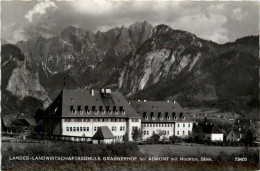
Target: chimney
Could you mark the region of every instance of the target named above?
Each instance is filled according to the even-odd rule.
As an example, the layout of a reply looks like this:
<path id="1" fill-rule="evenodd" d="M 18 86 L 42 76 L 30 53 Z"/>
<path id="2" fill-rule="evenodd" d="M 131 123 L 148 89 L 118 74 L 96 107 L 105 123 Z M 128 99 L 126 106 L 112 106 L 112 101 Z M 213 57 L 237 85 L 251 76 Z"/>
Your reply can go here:
<path id="1" fill-rule="evenodd" d="M 146 102 L 146 100 L 143 101 Z"/>
<path id="2" fill-rule="evenodd" d="M 91 95 L 94 96 L 94 89 L 91 90 Z"/>
<path id="3" fill-rule="evenodd" d="M 128 102 L 129 106 L 131 103 L 132 102 Z"/>
<path id="4" fill-rule="evenodd" d="M 176 102 L 174 99 L 173 103 L 175 104 Z"/>
<path id="5" fill-rule="evenodd" d="M 140 102 L 140 99 L 138 99 L 138 102 Z"/>
<path id="6" fill-rule="evenodd" d="M 169 100 L 167 100 L 167 103 L 169 103 Z"/>

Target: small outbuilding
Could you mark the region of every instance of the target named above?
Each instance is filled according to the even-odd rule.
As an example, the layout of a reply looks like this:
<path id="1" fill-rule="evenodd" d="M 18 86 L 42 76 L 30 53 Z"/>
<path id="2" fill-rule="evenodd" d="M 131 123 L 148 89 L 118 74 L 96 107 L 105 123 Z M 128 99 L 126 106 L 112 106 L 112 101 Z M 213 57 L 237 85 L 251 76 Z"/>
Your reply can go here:
<path id="1" fill-rule="evenodd" d="M 98 144 L 102 143 L 109 144 L 113 142 L 114 142 L 114 140 L 115 136 L 113 134 L 107 126 L 101 126 L 93 136 L 92 139 L 93 140 L 93 144 Z"/>

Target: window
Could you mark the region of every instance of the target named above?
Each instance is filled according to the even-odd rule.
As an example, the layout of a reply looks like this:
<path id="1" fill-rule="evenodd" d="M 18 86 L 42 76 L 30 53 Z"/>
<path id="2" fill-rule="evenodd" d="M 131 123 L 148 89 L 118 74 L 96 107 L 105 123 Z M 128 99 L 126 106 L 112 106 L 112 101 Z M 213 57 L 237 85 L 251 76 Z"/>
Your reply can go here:
<path id="1" fill-rule="evenodd" d="M 113 111 L 116 111 L 116 106 L 113 106 Z"/>
<path id="2" fill-rule="evenodd" d="M 87 105 L 86 107 L 85 105 L 85 111 L 88 111 L 89 110 Z"/>
<path id="3" fill-rule="evenodd" d="M 147 131 L 147 135 L 149 135 L 149 131 Z"/>
<path id="4" fill-rule="evenodd" d="M 73 109 L 74 111 L 74 106 L 72 104 L 70 107 L 71 112 Z"/>
<path id="5" fill-rule="evenodd" d="M 123 106 L 120 106 L 119 109 L 120 112 L 124 111 L 123 110 Z"/>
<path id="6" fill-rule="evenodd" d="M 80 131 L 82 131 L 82 127 L 80 127 Z"/>
<path id="7" fill-rule="evenodd" d="M 72 120 L 69 119 L 65 119 L 64 122 L 70 122 Z"/>
<path id="8" fill-rule="evenodd" d="M 72 111 L 73 114 L 76 114 L 76 110 L 74 108 Z"/>
<path id="9" fill-rule="evenodd" d="M 179 131 L 177 131 L 177 135 L 179 135 Z"/>
<path id="10" fill-rule="evenodd" d="M 190 127 L 190 124 L 188 124 L 188 127 Z"/>
<path id="11" fill-rule="evenodd" d="M 79 105 L 78 107 L 78 111 L 81 111 L 81 106 Z"/>
<path id="12" fill-rule="evenodd" d="M 66 131 L 69 131 L 69 127 L 66 127 Z"/>
<path id="13" fill-rule="evenodd" d="M 148 116 L 145 116 L 145 120 L 148 120 Z"/>
<path id="14" fill-rule="evenodd" d="M 137 126 L 133 126 L 132 128 L 133 132 L 135 130 L 139 128 Z"/>
<path id="15" fill-rule="evenodd" d="M 97 127 L 94 127 L 94 131 L 97 131 Z"/>
<path id="16" fill-rule="evenodd" d="M 185 135 L 185 131 L 183 131 L 183 135 Z"/>
<path id="17" fill-rule="evenodd" d="M 190 135 L 190 131 L 188 131 L 188 135 Z"/>
<path id="18" fill-rule="evenodd" d="M 73 127 L 73 131 L 76 131 L 76 127 Z"/>
<path id="19" fill-rule="evenodd" d="M 125 127 L 124 126 L 120 126 L 120 131 L 124 131 L 125 129 Z"/>
<path id="20" fill-rule="evenodd" d="M 96 107 L 94 106 L 92 106 L 92 111 L 95 111 L 96 109 Z"/>
<path id="21" fill-rule="evenodd" d="M 116 131 L 116 126 L 112 126 L 112 131 Z"/>
<path id="22" fill-rule="evenodd" d="M 86 127 L 83 127 L 83 131 L 86 131 Z"/>
<path id="23" fill-rule="evenodd" d="M 167 131 L 167 135 L 169 135 L 169 131 Z"/>
<path id="24" fill-rule="evenodd" d="M 77 131 L 79 131 L 79 127 L 77 127 Z"/>
<path id="25" fill-rule="evenodd" d="M 183 127 L 185 127 L 185 123 L 184 122 Z"/>
<path id="26" fill-rule="evenodd" d="M 72 127 L 70 127 L 70 131 L 72 131 Z"/>
<path id="27" fill-rule="evenodd" d="M 88 126 L 87 129 L 88 132 L 90 130 Z"/>
<path id="28" fill-rule="evenodd" d="M 177 127 L 179 127 L 179 124 L 177 124 Z"/>
<path id="29" fill-rule="evenodd" d="M 146 135 L 146 131 L 144 131 L 144 135 Z"/>

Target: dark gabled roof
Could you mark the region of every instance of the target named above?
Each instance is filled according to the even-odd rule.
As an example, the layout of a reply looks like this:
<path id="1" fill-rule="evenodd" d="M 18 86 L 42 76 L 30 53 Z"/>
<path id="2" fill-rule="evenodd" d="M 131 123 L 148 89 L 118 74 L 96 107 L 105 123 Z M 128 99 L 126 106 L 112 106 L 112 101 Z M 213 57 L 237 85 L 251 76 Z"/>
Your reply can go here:
<path id="1" fill-rule="evenodd" d="M 229 135 L 232 130 L 235 134 L 239 135 L 240 134 L 246 134 L 247 131 L 244 129 L 240 129 L 240 130 L 237 128 L 233 128 L 233 129 L 229 131 Z"/>
<path id="2" fill-rule="evenodd" d="M 215 124 L 206 124 L 203 126 L 203 130 L 205 134 L 223 134 L 222 130 Z"/>
<path id="3" fill-rule="evenodd" d="M 101 126 L 93 136 L 92 139 L 96 139 L 100 140 L 107 139 L 114 139 L 114 136 L 110 130 L 107 126 Z"/>
<path id="4" fill-rule="evenodd" d="M 188 120 L 190 120 L 192 119 L 185 115 L 184 109 L 180 106 L 178 102 L 168 101 L 131 101 L 131 105 L 137 112 L 141 117 L 142 118 L 142 122 L 184 122 Z M 185 117 L 185 119 L 183 119 L 182 120 L 181 115 Z M 153 119 L 152 120 L 152 115 L 155 118 Z M 167 120 L 167 115 L 170 118 L 168 119 Z M 174 120 L 174 115 L 177 118 L 175 119 Z M 161 115 L 162 117 L 162 118 L 160 117 Z M 146 118 L 147 116 L 147 120 Z"/>
<path id="5" fill-rule="evenodd" d="M 94 95 L 92 96 L 91 90 L 85 90 L 81 89 L 73 90 L 64 89 L 62 92 L 62 117 L 109 117 L 130 118 L 141 118 L 127 101 L 123 95 L 119 92 L 111 92 L 109 96 L 102 96 L 100 91 L 94 90 Z M 73 114 L 71 110 L 71 106 L 73 106 L 76 110 L 76 114 Z M 78 106 L 80 106 L 83 112 L 81 115 L 80 113 L 77 109 Z M 97 112 L 96 114 L 93 110 L 92 112 L 92 106 L 96 107 Z M 100 106 L 102 106 L 103 110 L 105 110 L 104 114 L 99 110 Z M 109 110 L 111 110 L 111 113 L 108 113 L 106 110 L 106 106 L 109 106 Z M 85 108 L 87 105 L 90 111 L 88 114 Z M 125 113 L 119 110 L 121 106 L 123 107 L 123 111 L 125 111 Z M 116 111 L 112 111 L 114 106 L 116 107 Z"/>
<path id="6" fill-rule="evenodd" d="M 28 116 L 22 115 L 20 116 L 19 117 L 18 115 L 17 120 L 25 120 L 30 126 L 34 126 L 37 125 L 36 121 L 32 116 Z"/>
<path id="7" fill-rule="evenodd" d="M 14 115 L 4 115 L 2 118 L 3 123 L 5 127 L 7 127 L 11 126 L 12 123 L 16 118 L 18 116 Z"/>

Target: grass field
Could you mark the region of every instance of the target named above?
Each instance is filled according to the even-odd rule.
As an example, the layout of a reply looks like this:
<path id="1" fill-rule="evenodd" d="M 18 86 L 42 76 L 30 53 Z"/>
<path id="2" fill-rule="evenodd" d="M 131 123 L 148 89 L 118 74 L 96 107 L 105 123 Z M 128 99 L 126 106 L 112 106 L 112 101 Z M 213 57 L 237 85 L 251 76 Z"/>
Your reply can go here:
<path id="1" fill-rule="evenodd" d="M 206 146 L 202 145 L 198 146 L 178 145 L 164 144 L 166 145 L 160 144 L 156 144 L 154 145 L 139 145 L 140 152 L 146 154 L 150 156 L 160 156 L 164 155 L 163 153 L 167 154 L 171 153 L 170 154 L 178 156 L 191 156 L 195 155 L 199 153 L 202 154 L 206 154 L 215 156 L 219 155 L 220 152 L 225 152 L 229 154 L 238 153 L 242 151 L 246 148 L 242 147 L 232 147 L 212 146 Z M 259 149 L 256 147 L 249 147 L 248 151 L 256 151 Z"/>

